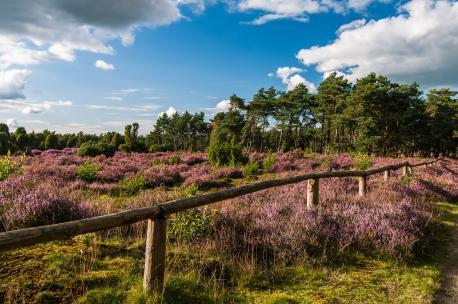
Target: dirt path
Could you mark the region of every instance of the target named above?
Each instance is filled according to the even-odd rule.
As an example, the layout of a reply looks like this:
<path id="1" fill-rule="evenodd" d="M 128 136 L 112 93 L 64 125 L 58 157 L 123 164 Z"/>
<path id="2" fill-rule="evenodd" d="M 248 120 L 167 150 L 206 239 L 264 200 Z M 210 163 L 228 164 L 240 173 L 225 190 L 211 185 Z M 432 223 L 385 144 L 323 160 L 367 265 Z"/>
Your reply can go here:
<path id="1" fill-rule="evenodd" d="M 458 304 L 458 224 L 457 220 L 458 214 L 453 214 L 452 218 L 454 219 L 453 228 L 452 232 L 453 234 L 448 246 L 448 250 L 443 270 L 443 274 L 444 278 L 441 291 L 437 294 L 434 303 L 441 304 Z"/>

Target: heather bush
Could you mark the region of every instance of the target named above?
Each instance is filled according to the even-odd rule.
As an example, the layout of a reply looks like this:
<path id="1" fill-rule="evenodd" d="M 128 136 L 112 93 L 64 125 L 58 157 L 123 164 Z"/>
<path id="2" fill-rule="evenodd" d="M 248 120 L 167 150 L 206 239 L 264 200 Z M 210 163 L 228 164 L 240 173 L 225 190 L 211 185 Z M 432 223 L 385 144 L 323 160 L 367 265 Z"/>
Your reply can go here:
<path id="1" fill-rule="evenodd" d="M 144 189 L 146 185 L 146 181 L 144 177 L 142 176 L 134 176 L 130 177 L 127 177 L 120 181 L 119 180 L 119 185 L 123 192 L 127 194 L 128 195 L 133 195 L 137 194 L 140 190 Z"/>
<path id="2" fill-rule="evenodd" d="M 253 177 L 259 174 L 259 164 L 256 162 L 249 162 L 244 166 L 243 171 L 243 176 L 246 177 Z"/>
<path id="3" fill-rule="evenodd" d="M 63 191 L 61 186 L 53 183 L 38 184 L 31 176 L 25 174 L 20 176 L 12 177 L 0 182 L 0 230 L 11 230 L 55 223 L 73 220 L 80 219 L 88 215 L 88 210 L 83 203 L 69 197 L 67 193 Z"/>
<path id="4" fill-rule="evenodd" d="M 77 167 L 77 177 L 82 180 L 89 182 L 90 182 L 94 181 L 97 174 L 98 168 L 97 164 L 93 162 L 89 161 L 87 161 Z"/>
<path id="5" fill-rule="evenodd" d="M 355 168 L 358 170 L 366 170 L 372 167 L 373 166 L 373 162 L 370 156 L 366 154 L 362 154 L 356 157 L 355 165 Z"/>

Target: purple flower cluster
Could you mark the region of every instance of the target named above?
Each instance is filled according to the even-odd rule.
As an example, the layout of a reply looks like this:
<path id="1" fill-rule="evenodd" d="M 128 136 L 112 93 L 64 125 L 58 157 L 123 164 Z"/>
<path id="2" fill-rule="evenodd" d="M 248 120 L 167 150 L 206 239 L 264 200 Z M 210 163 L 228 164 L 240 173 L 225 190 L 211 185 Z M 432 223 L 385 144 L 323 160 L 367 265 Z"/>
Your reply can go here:
<path id="1" fill-rule="evenodd" d="M 29 175 L 25 174 L 20 176 L 10 178 L 0 182 L 0 230 L 10 230 L 34 226 L 50 224 L 78 219 L 85 217 L 90 213 L 83 203 L 63 192 L 59 186 L 50 181 L 39 184 Z"/>

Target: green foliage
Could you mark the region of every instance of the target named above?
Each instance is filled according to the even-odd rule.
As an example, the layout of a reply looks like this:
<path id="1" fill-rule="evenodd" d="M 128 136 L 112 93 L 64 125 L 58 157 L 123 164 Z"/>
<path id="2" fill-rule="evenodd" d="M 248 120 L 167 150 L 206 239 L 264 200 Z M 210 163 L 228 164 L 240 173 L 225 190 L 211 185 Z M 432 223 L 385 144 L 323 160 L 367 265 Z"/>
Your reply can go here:
<path id="1" fill-rule="evenodd" d="M 144 177 L 140 176 L 133 176 L 131 177 L 127 177 L 120 181 L 119 180 L 119 185 L 122 190 L 127 194 L 130 195 L 134 195 L 138 193 L 138 192 L 146 187 L 146 181 Z"/>
<path id="2" fill-rule="evenodd" d="M 366 154 L 361 154 L 357 156 L 355 162 L 355 168 L 358 170 L 366 170 L 372 167 L 373 166 L 373 162 L 370 156 Z"/>
<path id="3" fill-rule="evenodd" d="M 15 174 L 22 174 L 23 170 L 22 162 L 24 158 L 22 155 L 19 161 L 13 159 L 9 151 L 6 156 L 0 157 L 0 181 L 1 181 L 9 177 L 10 175 Z"/>
<path id="4" fill-rule="evenodd" d="M 45 149 L 57 149 L 59 148 L 59 144 L 58 137 L 56 134 L 52 133 L 50 134 L 48 134 L 45 140 L 45 144 L 44 145 Z"/>
<path id="5" fill-rule="evenodd" d="M 172 165 L 181 163 L 181 159 L 178 155 L 175 155 L 171 156 L 168 160 L 169 165 Z"/>
<path id="6" fill-rule="evenodd" d="M 259 174 L 259 166 L 258 162 L 254 161 L 250 161 L 244 166 L 243 171 L 243 176 L 246 177 L 253 177 Z"/>
<path id="7" fill-rule="evenodd" d="M 172 151 L 173 149 L 170 145 L 166 144 L 153 144 L 148 147 L 148 151 L 151 153 L 159 152 L 163 152 Z"/>
<path id="8" fill-rule="evenodd" d="M 191 197 L 197 194 L 198 190 L 199 190 L 197 185 L 194 183 L 190 184 L 192 185 L 187 186 L 184 190 L 184 192 L 187 197 Z"/>
<path id="9" fill-rule="evenodd" d="M 269 154 L 264 160 L 262 166 L 263 166 L 263 170 L 264 172 L 268 172 L 271 167 L 276 163 L 276 159 L 275 154 Z"/>
<path id="10" fill-rule="evenodd" d="M 96 163 L 89 161 L 85 161 L 85 162 L 77 167 L 77 178 L 78 178 L 85 181 L 90 182 L 94 181 L 98 171 L 98 168 Z"/>
<path id="11" fill-rule="evenodd" d="M 89 290 L 85 295 L 85 296 L 76 301 L 77 304 L 124 304 L 125 295 L 122 289 L 116 288 L 104 287 L 106 288 L 101 288 Z"/>
<path id="12" fill-rule="evenodd" d="M 176 215 L 169 220 L 169 232 L 168 237 L 170 241 L 179 241 L 190 242 L 199 240 L 212 233 L 216 219 L 217 213 L 206 207 L 204 208 L 198 208 L 175 214 Z"/>
<path id="13" fill-rule="evenodd" d="M 241 146 L 231 142 L 229 142 L 218 144 L 214 143 L 210 145 L 208 153 L 209 162 L 215 167 L 230 166 L 234 167 L 240 164 L 245 162 L 245 158 L 242 153 L 242 149 Z"/>
<path id="14" fill-rule="evenodd" d="M 86 156 L 93 157 L 99 155 L 104 155 L 108 157 L 112 157 L 115 153 L 116 151 L 116 147 L 110 144 L 104 143 L 106 142 L 102 142 L 88 141 L 90 142 L 83 143 L 78 149 L 78 155 L 82 157 L 88 157 Z"/>
<path id="15" fill-rule="evenodd" d="M 413 180 L 413 179 L 412 175 L 405 175 L 407 176 L 402 176 L 401 179 L 401 184 L 405 185 L 409 185 Z"/>

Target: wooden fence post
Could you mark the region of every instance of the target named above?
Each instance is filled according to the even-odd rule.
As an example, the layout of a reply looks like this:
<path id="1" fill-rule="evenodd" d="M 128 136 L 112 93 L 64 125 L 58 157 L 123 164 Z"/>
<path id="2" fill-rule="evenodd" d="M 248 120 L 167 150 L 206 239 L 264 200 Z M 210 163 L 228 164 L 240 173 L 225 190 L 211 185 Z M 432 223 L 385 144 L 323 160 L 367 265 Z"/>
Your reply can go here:
<path id="1" fill-rule="evenodd" d="M 367 177 L 365 176 L 360 176 L 359 178 L 358 176 L 359 182 L 359 196 L 365 196 L 366 194 L 367 187 L 366 182 Z"/>
<path id="2" fill-rule="evenodd" d="M 319 179 L 310 179 L 308 180 L 307 181 L 307 208 L 309 209 L 313 207 L 314 206 L 318 205 L 319 199 Z"/>
<path id="3" fill-rule="evenodd" d="M 145 261 L 144 278 L 143 285 L 145 293 L 150 293 L 151 291 L 158 292 L 162 292 L 164 284 L 165 263 L 166 257 L 166 217 L 160 217 L 153 220 L 149 219 L 148 222 L 146 242 Z"/>
<path id="4" fill-rule="evenodd" d="M 402 176 L 406 176 L 410 175 L 409 165 L 405 165 L 407 166 L 403 166 L 402 169 Z"/>
<path id="5" fill-rule="evenodd" d="M 385 172 L 384 170 L 384 181 L 388 181 L 390 177 L 391 174 L 390 170 L 386 170 Z"/>

